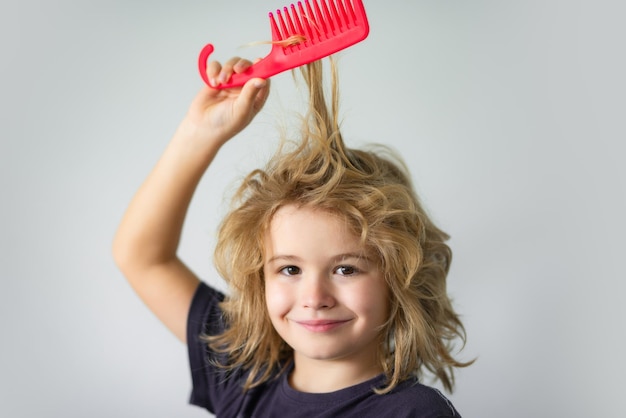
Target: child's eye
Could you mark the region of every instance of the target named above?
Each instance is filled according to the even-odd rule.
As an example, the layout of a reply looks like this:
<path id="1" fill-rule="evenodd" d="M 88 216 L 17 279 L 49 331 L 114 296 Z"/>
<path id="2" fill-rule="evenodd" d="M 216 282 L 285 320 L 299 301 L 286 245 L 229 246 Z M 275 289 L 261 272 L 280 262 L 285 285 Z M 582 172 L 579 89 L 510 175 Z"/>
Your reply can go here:
<path id="1" fill-rule="evenodd" d="M 299 267 L 295 266 L 285 266 L 279 271 L 283 274 L 289 276 L 291 276 L 299 274 L 301 271 L 301 269 Z"/>
<path id="2" fill-rule="evenodd" d="M 347 265 L 343 266 L 340 266 L 335 269 L 335 273 L 344 276 L 350 276 L 355 275 L 360 272 L 359 271 L 356 267 Z"/>

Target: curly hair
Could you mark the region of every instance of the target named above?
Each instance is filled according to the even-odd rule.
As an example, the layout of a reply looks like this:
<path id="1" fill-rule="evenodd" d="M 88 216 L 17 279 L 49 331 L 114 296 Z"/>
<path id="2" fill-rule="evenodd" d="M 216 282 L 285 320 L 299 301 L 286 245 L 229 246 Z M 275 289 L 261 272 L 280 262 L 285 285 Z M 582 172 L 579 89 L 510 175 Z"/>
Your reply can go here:
<path id="1" fill-rule="evenodd" d="M 470 365 L 455 360 L 452 353 L 456 339 L 465 342 L 465 330 L 447 295 L 446 278 L 451 260 L 451 250 L 445 242 L 449 237 L 432 222 L 418 200 L 405 164 L 386 147 L 377 146 L 369 150 L 350 149 L 345 146 L 338 126 L 338 95 L 336 69 L 331 59 L 332 96 L 330 113 L 325 100 L 322 79 L 323 67 L 319 61 L 303 67 L 302 73 L 309 90 L 308 112 L 303 116 L 300 137 L 297 141 L 285 141 L 263 170 L 255 170 L 244 179 L 233 200 L 233 208 L 221 223 L 215 254 L 216 267 L 229 286 L 230 293 L 221 306 L 228 327 L 223 334 L 204 337 L 215 351 L 229 354 L 227 368 L 243 368 L 250 371 L 244 389 L 253 387 L 271 378 L 277 368 L 286 367 L 294 353 L 273 328 L 266 307 L 263 275 L 265 234 L 276 211 L 285 205 L 292 204 L 324 210 L 343 217 L 364 246 L 376 254 L 391 295 L 389 317 L 381 333 L 380 364 L 387 378 L 385 386 L 377 389 L 378 394 L 389 392 L 400 382 L 412 376 L 421 376 L 426 369 L 450 392 L 454 387 L 454 368 Z"/>

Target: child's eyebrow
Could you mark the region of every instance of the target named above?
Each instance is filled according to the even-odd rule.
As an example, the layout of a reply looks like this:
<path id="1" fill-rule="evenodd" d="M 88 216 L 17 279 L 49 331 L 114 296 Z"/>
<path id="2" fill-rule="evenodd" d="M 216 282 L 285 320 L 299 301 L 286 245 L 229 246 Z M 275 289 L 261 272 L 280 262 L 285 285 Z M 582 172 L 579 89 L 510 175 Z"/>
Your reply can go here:
<path id="1" fill-rule="evenodd" d="M 362 252 L 349 252 L 351 253 L 346 253 L 340 254 L 332 258 L 336 261 L 342 261 L 350 259 L 357 259 L 367 261 L 371 261 L 371 259 L 366 253 Z"/>
<path id="2" fill-rule="evenodd" d="M 294 255 L 276 255 L 267 260 L 267 264 L 277 261 L 281 260 L 284 261 L 289 261 L 298 262 L 303 260 L 299 257 Z"/>
<path id="3" fill-rule="evenodd" d="M 350 252 L 346 253 L 342 253 L 332 257 L 333 262 L 337 262 L 344 261 L 350 259 L 357 259 L 369 262 L 373 260 L 366 253 L 360 252 Z M 268 259 L 266 263 L 269 264 L 278 261 L 296 262 L 300 262 L 303 260 L 301 258 L 295 255 L 286 255 L 278 254 Z"/>

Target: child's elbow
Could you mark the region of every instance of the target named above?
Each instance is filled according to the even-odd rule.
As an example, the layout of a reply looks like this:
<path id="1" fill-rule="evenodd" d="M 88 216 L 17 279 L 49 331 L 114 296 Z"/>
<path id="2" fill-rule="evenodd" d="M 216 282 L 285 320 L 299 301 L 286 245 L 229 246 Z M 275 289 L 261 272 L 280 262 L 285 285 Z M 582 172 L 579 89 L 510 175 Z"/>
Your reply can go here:
<path id="1" fill-rule="evenodd" d="M 111 249 L 113 260 L 116 265 L 125 275 L 128 270 L 132 269 L 132 264 L 133 259 L 132 254 L 132 248 L 124 238 L 118 233 L 113 240 Z"/>

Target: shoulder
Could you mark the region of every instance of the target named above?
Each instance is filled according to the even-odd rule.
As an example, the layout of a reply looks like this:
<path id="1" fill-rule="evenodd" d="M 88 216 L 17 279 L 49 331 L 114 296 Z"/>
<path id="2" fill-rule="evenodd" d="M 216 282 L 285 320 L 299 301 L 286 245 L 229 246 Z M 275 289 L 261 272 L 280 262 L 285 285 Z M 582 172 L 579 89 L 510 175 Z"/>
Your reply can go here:
<path id="1" fill-rule="evenodd" d="M 198 337 L 203 334 L 209 334 L 213 335 L 222 331 L 223 325 L 223 321 L 222 312 L 218 305 L 225 299 L 224 294 L 202 282 L 198 286 L 191 303 L 187 320 L 187 329 L 188 343 L 193 342 L 197 342 Z"/>
<path id="2" fill-rule="evenodd" d="M 237 382 L 226 378 L 225 370 L 215 365 L 216 354 L 211 351 L 202 336 L 220 334 L 224 328 L 223 316 L 219 305 L 224 299 L 224 294 L 210 287 L 204 283 L 200 283 L 195 293 L 189 310 L 187 322 L 187 347 L 192 380 L 192 393 L 190 402 L 195 405 L 207 408 L 211 412 L 220 407 L 220 400 L 226 399 L 233 404 L 237 404 L 237 400 L 240 396 L 241 388 Z"/>
<path id="3" fill-rule="evenodd" d="M 383 416 L 406 417 L 435 418 L 459 418 L 461 417 L 449 399 L 438 390 L 420 383 L 412 379 L 403 382 L 388 394 L 382 395 L 374 395 L 373 401 L 376 409 L 387 414 Z"/>

